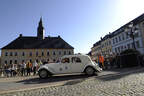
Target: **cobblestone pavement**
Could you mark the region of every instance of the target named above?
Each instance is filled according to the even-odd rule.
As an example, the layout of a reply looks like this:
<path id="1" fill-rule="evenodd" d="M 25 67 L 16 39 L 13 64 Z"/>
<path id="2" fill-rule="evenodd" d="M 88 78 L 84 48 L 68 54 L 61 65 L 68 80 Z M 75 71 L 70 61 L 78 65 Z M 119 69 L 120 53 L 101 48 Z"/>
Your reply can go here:
<path id="1" fill-rule="evenodd" d="M 23 91 L 17 92 L 13 92 L 4 94 L 0 94 L 0 96 L 144 96 L 144 70 L 140 70 L 142 71 L 135 71 L 123 74 L 111 75 L 99 76 L 95 76 L 88 78 L 82 78 L 77 80 L 69 81 L 65 83 L 62 85 L 57 86 L 53 86 L 49 87 L 36 89 Z"/>

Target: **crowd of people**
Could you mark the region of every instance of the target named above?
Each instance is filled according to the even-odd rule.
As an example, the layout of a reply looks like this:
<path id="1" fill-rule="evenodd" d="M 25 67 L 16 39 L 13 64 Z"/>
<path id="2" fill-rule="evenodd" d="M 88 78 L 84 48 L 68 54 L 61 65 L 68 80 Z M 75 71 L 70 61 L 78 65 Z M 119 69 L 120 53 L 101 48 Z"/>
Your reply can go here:
<path id="1" fill-rule="evenodd" d="M 13 64 L 7 65 L 9 64 L 4 64 L 3 68 L 3 72 L 4 76 L 8 77 L 19 76 L 25 76 L 36 75 L 37 73 L 38 68 L 43 64 L 41 63 L 37 63 L 36 61 L 32 63 L 30 62 L 26 62 L 28 63 L 23 62 L 19 64 Z"/>

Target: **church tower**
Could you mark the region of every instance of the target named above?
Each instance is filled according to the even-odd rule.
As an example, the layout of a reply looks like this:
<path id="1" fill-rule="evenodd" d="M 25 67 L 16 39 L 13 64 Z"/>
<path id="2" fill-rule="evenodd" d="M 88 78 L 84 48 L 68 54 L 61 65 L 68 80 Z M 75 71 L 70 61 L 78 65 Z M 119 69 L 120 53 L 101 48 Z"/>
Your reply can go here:
<path id="1" fill-rule="evenodd" d="M 40 39 L 44 39 L 45 38 L 44 33 L 45 35 L 44 28 L 42 22 L 42 18 L 41 16 L 37 30 L 37 37 Z"/>

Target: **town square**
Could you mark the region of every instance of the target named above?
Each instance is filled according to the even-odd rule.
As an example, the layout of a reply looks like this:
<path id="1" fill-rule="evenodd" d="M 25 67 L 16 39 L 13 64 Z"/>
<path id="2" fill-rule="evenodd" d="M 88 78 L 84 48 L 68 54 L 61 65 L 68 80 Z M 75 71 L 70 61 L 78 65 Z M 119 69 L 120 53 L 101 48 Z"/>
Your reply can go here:
<path id="1" fill-rule="evenodd" d="M 0 3 L 0 44 L 0 96 L 144 96 L 144 11 L 143 0 L 77 0 L 28 0 L 15 0 L 11 1 L 5 0 L 1 0 Z"/>

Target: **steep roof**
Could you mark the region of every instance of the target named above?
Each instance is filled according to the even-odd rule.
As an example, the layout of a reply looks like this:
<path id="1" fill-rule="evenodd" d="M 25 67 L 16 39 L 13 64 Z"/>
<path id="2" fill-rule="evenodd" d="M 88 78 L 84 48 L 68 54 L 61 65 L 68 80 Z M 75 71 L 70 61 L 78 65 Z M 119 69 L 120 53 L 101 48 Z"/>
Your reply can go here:
<path id="1" fill-rule="evenodd" d="M 20 36 L 13 41 L 7 45 L 2 48 L 3 49 L 74 49 L 73 47 L 63 40 L 60 36 L 56 37 L 45 37 L 45 39 L 38 39 L 38 37 L 32 37 L 24 36 Z"/>
<path id="2" fill-rule="evenodd" d="M 144 21 L 144 12 L 143 14 L 137 17 L 126 24 L 122 26 L 116 30 L 112 33 L 112 37 L 113 37 L 121 33 L 122 32 L 124 32 L 124 30 L 132 21 L 133 25 L 134 25 L 138 24 L 143 21 Z"/>

